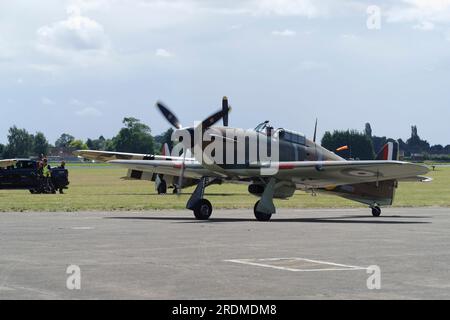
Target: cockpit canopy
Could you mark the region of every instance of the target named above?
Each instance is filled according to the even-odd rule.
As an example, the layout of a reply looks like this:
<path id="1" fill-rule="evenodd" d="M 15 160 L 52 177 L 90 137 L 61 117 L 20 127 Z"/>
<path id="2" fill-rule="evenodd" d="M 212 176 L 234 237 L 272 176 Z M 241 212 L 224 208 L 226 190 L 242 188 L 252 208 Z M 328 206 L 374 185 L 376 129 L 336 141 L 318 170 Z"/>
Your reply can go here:
<path id="1" fill-rule="evenodd" d="M 302 145 L 306 145 L 306 139 L 305 135 L 301 133 L 288 130 L 281 128 L 274 130 L 269 121 L 265 121 L 257 126 L 255 129 L 256 132 L 265 134 L 266 135 L 272 135 L 276 137 L 278 137 L 282 140 L 292 143 L 300 144 Z"/>
<path id="2" fill-rule="evenodd" d="M 306 138 L 304 134 L 284 129 L 280 129 L 279 128 L 278 133 L 279 138 L 285 141 L 298 144 L 305 145 L 306 143 Z"/>
<path id="3" fill-rule="evenodd" d="M 267 128 L 270 127 L 269 121 L 264 121 L 264 122 L 259 124 L 255 129 L 256 132 L 261 133 L 265 133 Z"/>

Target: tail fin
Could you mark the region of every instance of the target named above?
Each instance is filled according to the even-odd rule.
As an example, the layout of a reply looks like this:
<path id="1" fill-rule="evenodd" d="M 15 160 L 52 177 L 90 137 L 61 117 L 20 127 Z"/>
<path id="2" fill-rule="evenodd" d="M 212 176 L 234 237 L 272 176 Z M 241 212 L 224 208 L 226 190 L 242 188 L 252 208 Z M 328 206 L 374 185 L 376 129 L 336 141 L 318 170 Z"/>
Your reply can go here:
<path id="1" fill-rule="evenodd" d="M 170 156 L 170 151 L 169 147 L 167 143 L 164 143 L 163 147 L 162 145 L 161 155 L 164 156 Z"/>
<path id="2" fill-rule="evenodd" d="M 398 142 L 388 142 L 383 146 L 381 150 L 377 155 L 376 160 L 395 160 L 395 161 L 399 160 L 399 146 Z"/>

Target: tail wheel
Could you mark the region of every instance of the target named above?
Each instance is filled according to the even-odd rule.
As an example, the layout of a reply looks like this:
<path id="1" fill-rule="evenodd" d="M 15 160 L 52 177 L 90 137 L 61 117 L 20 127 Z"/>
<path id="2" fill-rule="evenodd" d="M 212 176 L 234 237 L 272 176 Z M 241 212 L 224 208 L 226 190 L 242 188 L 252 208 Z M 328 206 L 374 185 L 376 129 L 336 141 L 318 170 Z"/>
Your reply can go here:
<path id="1" fill-rule="evenodd" d="M 375 217 L 379 217 L 381 214 L 381 208 L 377 206 L 373 206 L 375 207 L 372 207 L 372 215 Z"/>
<path id="2" fill-rule="evenodd" d="M 257 220 L 260 221 L 269 221 L 271 218 L 272 214 L 264 213 L 257 210 L 257 207 L 260 202 L 259 200 L 255 205 L 254 208 L 254 214 Z"/>
<path id="3" fill-rule="evenodd" d="M 212 213 L 213 209 L 211 204 L 208 200 L 204 199 L 201 199 L 198 203 L 193 211 L 194 211 L 194 216 L 199 220 L 208 220 Z"/>

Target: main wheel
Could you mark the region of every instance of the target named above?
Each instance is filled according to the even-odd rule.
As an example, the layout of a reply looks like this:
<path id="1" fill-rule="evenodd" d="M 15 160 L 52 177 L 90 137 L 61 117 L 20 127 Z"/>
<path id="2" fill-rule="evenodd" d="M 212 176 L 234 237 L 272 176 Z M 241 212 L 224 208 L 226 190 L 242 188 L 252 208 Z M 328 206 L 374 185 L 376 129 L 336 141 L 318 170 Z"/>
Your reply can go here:
<path id="1" fill-rule="evenodd" d="M 265 213 L 258 211 L 257 212 L 257 207 L 260 202 L 259 200 L 255 205 L 254 208 L 254 214 L 257 220 L 260 221 L 269 221 L 271 218 L 272 214 Z"/>
<path id="2" fill-rule="evenodd" d="M 166 194 L 167 192 L 167 185 L 165 180 L 161 180 L 160 184 L 158 186 L 157 190 L 158 194 Z"/>
<path id="3" fill-rule="evenodd" d="M 201 220 L 208 220 L 212 213 L 213 209 L 211 204 L 208 200 L 204 199 L 201 199 L 196 205 L 194 210 L 193 211 L 196 218 L 196 219 Z"/>
<path id="4" fill-rule="evenodd" d="M 373 206 L 375 207 L 372 207 L 372 215 L 375 217 L 379 217 L 381 214 L 381 208 L 377 206 Z"/>

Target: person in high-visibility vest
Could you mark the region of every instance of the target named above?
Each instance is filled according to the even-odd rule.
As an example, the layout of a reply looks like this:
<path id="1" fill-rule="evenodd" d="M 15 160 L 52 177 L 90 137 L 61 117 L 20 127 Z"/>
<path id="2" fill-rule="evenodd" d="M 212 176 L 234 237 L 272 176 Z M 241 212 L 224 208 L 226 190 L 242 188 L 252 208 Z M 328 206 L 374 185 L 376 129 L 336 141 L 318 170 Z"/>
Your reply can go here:
<path id="1" fill-rule="evenodd" d="M 50 192 L 53 187 L 52 188 L 51 177 L 51 172 L 50 167 L 46 158 L 44 158 L 43 161 L 42 176 L 43 174 L 45 188 L 47 189 L 47 192 Z"/>
<path id="2" fill-rule="evenodd" d="M 43 162 L 43 174 L 44 178 L 50 178 L 51 176 L 51 171 L 49 167 L 47 159 L 44 159 Z"/>

